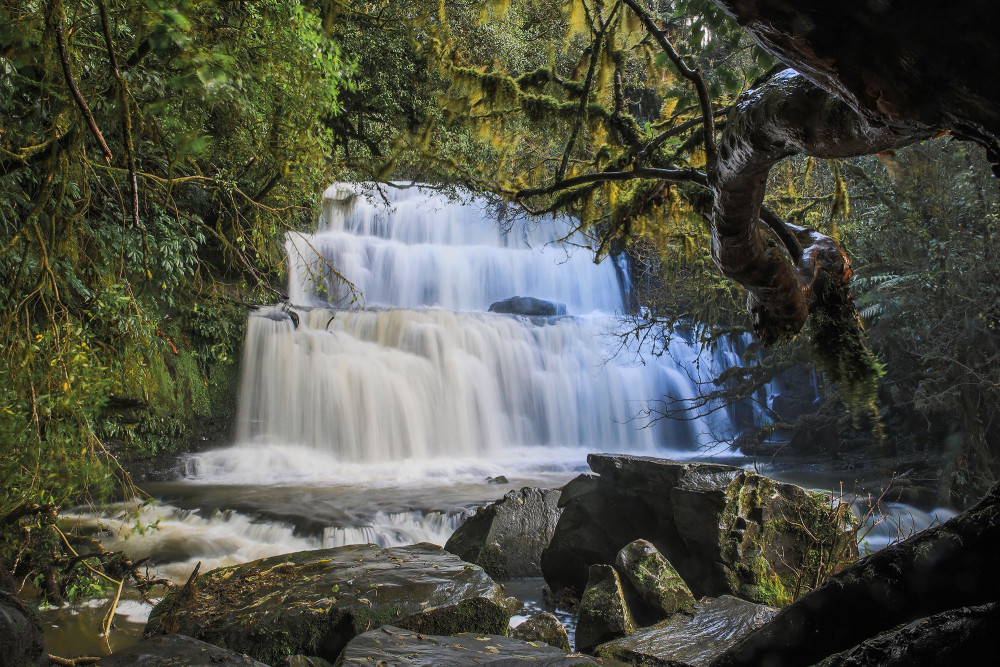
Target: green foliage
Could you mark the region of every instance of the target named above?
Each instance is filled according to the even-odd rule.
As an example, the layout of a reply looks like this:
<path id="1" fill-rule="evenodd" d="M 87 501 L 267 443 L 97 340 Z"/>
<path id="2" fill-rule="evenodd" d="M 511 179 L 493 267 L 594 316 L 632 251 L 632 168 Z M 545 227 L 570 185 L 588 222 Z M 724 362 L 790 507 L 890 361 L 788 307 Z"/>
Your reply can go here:
<path id="1" fill-rule="evenodd" d="M 283 233 L 309 219 L 326 180 L 336 135 L 325 119 L 336 118 L 351 69 L 311 3 L 265 0 L 260 2 L 83 0 L 76 1 L 10 2 L 0 7 L 0 106 L 5 119 L 0 139 L 0 339 L 4 354 L 0 370 L 0 517 L 30 503 L 61 505 L 107 497 L 117 473 L 115 457 L 169 450 L 190 437 L 195 418 L 225 415 L 232 407 L 246 301 L 268 295 L 283 270 Z"/>

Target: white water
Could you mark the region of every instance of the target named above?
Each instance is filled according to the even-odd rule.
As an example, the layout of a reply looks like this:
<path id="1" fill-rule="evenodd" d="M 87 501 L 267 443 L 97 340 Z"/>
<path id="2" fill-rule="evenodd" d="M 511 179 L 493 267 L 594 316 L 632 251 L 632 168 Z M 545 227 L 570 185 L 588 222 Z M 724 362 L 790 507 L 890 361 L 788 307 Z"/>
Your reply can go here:
<path id="1" fill-rule="evenodd" d="M 699 394 L 694 382 L 721 370 L 716 363 L 729 361 L 723 352 L 716 360 L 679 341 L 670 351 L 673 358 L 633 364 L 634 349 L 612 360 L 616 309 L 622 308 L 622 290 L 611 261 L 596 265 L 585 248 L 569 254 L 554 242 L 571 230 L 566 219 L 533 224 L 517 221 L 504 233 L 482 200 L 454 203 L 428 190 L 387 190 L 392 205 L 364 196 L 362 186 L 337 184 L 328 189 L 319 233 L 289 235 L 290 290 L 298 318 L 298 326 L 279 308 L 266 309 L 249 318 L 237 436 L 245 459 L 266 444 L 293 445 L 321 452 L 341 464 L 379 464 L 440 458 L 507 457 L 517 447 L 563 447 L 691 456 L 714 442 L 712 429 L 727 428 L 723 420 L 666 421 L 644 429 L 647 401 L 667 395 L 689 399 Z M 531 296 L 566 304 L 570 317 L 535 320 L 485 312 L 492 302 L 515 296 Z M 344 303 L 346 284 L 329 272 L 327 262 L 364 293 L 370 310 L 332 310 L 331 305 Z"/>

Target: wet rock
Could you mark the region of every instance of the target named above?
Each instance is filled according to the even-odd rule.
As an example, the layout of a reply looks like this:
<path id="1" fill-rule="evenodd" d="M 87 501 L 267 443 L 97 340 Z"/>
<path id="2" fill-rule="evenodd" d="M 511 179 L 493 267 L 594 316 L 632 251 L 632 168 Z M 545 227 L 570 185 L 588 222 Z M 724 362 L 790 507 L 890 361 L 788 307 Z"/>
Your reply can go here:
<path id="1" fill-rule="evenodd" d="M 285 662 L 281 663 L 281 667 L 333 667 L 332 663 L 324 659 L 311 656 L 296 655 L 294 656 L 289 656 Z"/>
<path id="2" fill-rule="evenodd" d="M 502 588 L 476 566 L 465 562 L 437 546 L 425 543 L 410 546 L 385 549 L 370 544 L 288 554 L 212 571 L 198 577 L 192 590 L 171 593 L 153 609 L 146 630 L 146 636 L 181 633 L 250 655 L 261 662 L 275 664 L 289 655 L 302 654 L 333 661 L 352 637 L 390 622 L 416 632 L 447 634 L 463 632 L 506 633 L 510 613 Z"/>
<path id="3" fill-rule="evenodd" d="M 103 658 L 97 663 L 99 667 L 171 667 L 185 665 L 222 665 L 232 667 L 268 667 L 245 655 L 235 652 L 179 634 L 173 634 L 144 640 L 138 644 L 116 652 Z"/>
<path id="4" fill-rule="evenodd" d="M 908 667 L 912 665 L 967 665 L 984 664 L 985 657 L 996 653 L 996 639 L 1000 631 L 1000 604 L 993 604 L 960 608 L 917 620 L 907 625 L 878 635 L 845 652 L 829 657 L 815 667 Z"/>
<path id="5" fill-rule="evenodd" d="M 555 615 L 547 612 L 542 612 L 534 615 L 509 632 L 512 638 L 530 642 L 541 642 L 568 652 L 571 650 L 568 634 L 565 628 Z"/>
<path id="6" fill-rule="evenodd" d="M 661 619 L 682 611 L 690 611 L 694 607 L 695 599 L 688 587 L 668 560 L 647 540 L 636 540 L 623 547 L 616 557 L 616 568 L 626 579 L 639 595 L 643 602 Z"/>
<path id="7" fill-rule="evenodd" d="M 504 475 L 500 475 L 495 477 L 487 477 L 485 481 L 489 484 L 502 485 L 509 484 L 509 480 Z"/>
<path id="8" fill-rule="evenodd" d="M 542 643 L 531 643 L 496 635 L 472 633 L 464 633 L 453 636 L 436 636 L 416 633 L 386 624 L 377 630 L 364 633 L 353 639 L 344 650 L 336 667 L 348 667 L 354 665 L 377 665 L 388 667 L 399 665 L 410 667 L 463 667 L 467 665 L 493 664 L 507 667 L 528 666 L 563 667 L 604 664 L 586 656 L 574 655 Z"/>
<path id="9" fill-rule="evenodd" d="M 704 667 L 730 646 L 768 621 L 778 609 L 749 602 L 730 596 L 718 598 L 705 598 L 694 605 L 693 614 L 678 614 L 656 625 L 638 630 L 629 636 L 603 644 L 595 649 L 598 656 L 619 660 L 628 664 L 643 667 Z"/>
<path id="10" fill-rule="evenodd" d="M 577 651 L 590 652 L 598 645 L 632 633 L 636 630 L 636 625 L 628 606 L 619 576 L 611 565 L 596 564 L 589 569 L 589 580 L 581 600 L 575 639 Z"/>
<path id="11" fill-rule="evenodd" d="M 492 303 L 489 308 L 490 312 L 521 315 L 529 317 L 550 317 L 566 315 L 566 308 L 565 304 L 552 302 L 532 297 L 515 296 L 504 300 Z"/>
<path id="12" fill-rule="evenodd" d="M 564 509 L 552 539 L 541 560 L 544 577 L 555 593 L 567 587 L 582 591 L 591 563 L 614 563 L 619 550 L 633 540 L 644 539 L 652 543 L 676 569 L 696 597 L 730 595 L 779 607 L 792 599 L 798 579 L 796 571 L 815 544 L 811 534 L 821 539 L 825 551 L 850 552 L 857 547 L 845 532 L 847 513 L 834 511 L 823 497 L 737 467 L 631 456 L 599 454 L 587 458 L 596 475 L 582 475 L 565 486 L 559 505 Z"/>
<path id="13" fill-rule="evenodd" d="M 455 531 L 444 547 L 464 560 L 480 565 L 493 578 L 500 580 L 541 575 L 541 556 L 552 537 L 561 512 L 558 506 L 560 490 L 526 488 L 506 494 L 502 499 L 481 508 Z"/>
<path id="14" fill-rule="evenodd" d="M 36 614 L 14 595 L 5 591 L 0 591 L 0 667 L 23 667 L 33 665 L 49 665 L 42 627 Z"/>

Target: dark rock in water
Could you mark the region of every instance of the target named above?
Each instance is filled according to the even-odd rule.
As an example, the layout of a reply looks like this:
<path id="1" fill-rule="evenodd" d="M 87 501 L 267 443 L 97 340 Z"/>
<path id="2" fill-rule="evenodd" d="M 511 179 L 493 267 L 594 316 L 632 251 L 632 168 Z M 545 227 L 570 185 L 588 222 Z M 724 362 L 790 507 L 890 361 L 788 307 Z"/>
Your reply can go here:
<path id="1" fill-rule="evenodd" d="M 485 481 L 489 484 L 493 484 L 500 485 L 509 484 L 509 479 L 502 475 L 494 477 L 487 477 Z"/>
<path id="2" fill-rule="evenodd" d="M 903 627 L 882 633 L 845 652 L 830 657 L 817 664 L 816 667 L 909 667 L 913 665 L 968 665 L 987 664 L 990 660 L 987 656 L 996 654 L 996 643 L 1000 630 L 1000 603 L 952 610 L 917 620 Z"/>
<path id="3" fill-rule="evenodd" d="M 231 651 L 179 634 L 173 634 L 144 640 L 138 644 L 116 652 L 103 658 L 97 663 L 99 667 L 167 667 L 193 665 L 222 665 L 234 667 L 266 667 L 268 666 L 245 655 Z"/>
<path id="4" fill-rule="evenodd" d="M 511 630 L 510 634 L 512 638 L 530 642 L 541 642 L 568 652 L 571 650 L 568 634 L 565 628 L 555 615 L 548 612 L 542 612 L 532 616 L 516 627 Z"/>
<path id="5" fill-rule="evenodd" d="M 558 507 L 560 490 L 526 488 L 506 494 L 502 499 L 481 508 L 455 531 L 444 547 L 464 560 L 480 565 L 491 577 L 500 580 L 541 575 L 541 556 L 555 530 L 561 511 Z"/>
<path id="6" fill-rule="evenodd" d="M 42 666 L 49 664 L 45 646 L 43 631 L 38 615 L 14 595 L 5 591 L 0 591 L 0 667 L 24 667 L 34 665 Z"/>
<path id="7" fill-rule="evenodd" d="M 547 301 L 531 297 L 516 296 L 490 304 L 489 311 L 502 314 L 513 314 L 531 317 L 550 317 L 566 315 L 566 308 L 565 304 Z"/>
<path id="8" fill-rule="evenodd" d="M 622 548 L 616 559 L 616 567 L 636 591 L 644 603 L 661 619 L 681 611 L 689 611 L 693 609 L 695 600 L 690 590 L 671 564 L 651 543 L 645 540 L 636 540 Z"/>
<path id="9" fill-rule="evenodd" d="M 336 667 L 363 665 L 422 667 L 459 667 L 488 664 L 506 667 L 569 667 L 579 665 L 607 664 L 585 656 L 573 655 L 544 644 L 527 642 L 496 635 L 472 633 L 465 633 L 454 636 L 436 636 L 412 632 L 385 624 L 379 629 L 362 634 L 350 641 Z"/>
<path id="10" fill-rule="evenodd" d="M 368 544 L 287 554 L 209 572 L 197 578 L 192 590 L 172 592 L 152 610 L 145 635 L 181 633 L 246 654 L 271 665 L 290 655 L 299 654 L 334 660 L 352 637 L 390 622 L 419 633 L 449 634 L 463 632 L 506 633 L 510 613 L 503 589 L 476 566 L 466 563 L 437 546 L 426 543 L 387 549 Z"/>
<path id="11" fill-rule="evenodd" d="M 598 564 L 590 567 L 588 583 L 580 602 L 578 622 L 575 638 L 577 651 L 590 652 L 598 645 L 632 633 L 637 629 L 626 600 L 619 576 L 613 567 L 609 565 Z"/>
<path id="12" fill-rule="evenodd" d="M 694 605 L 693 615 L 678 614 L 656 625 L 640 629 L 628 636 L 599 646 L 595 651 L 598 656 L 616 659 L 631 665 L 646 667 L 704 667 L 733 644 L 768 621 L 778 610 L 728 596 L 718 598 L 705 598 Z"/>
<path id="13" fill-rule="evenodd" d="M 620 455 L 589 455 L 590 467 L 600 475 L 581 475 L 565 486 L 559 503 L 563 510 L 552 541 L 541 557 L 544 577 L 555 593 L 568 586 L 578 591 L 583 589 L 591 563 L 614 563 L 619 549 L 638 538 L 648 540 L 670 561 L 696 597 L 729 594 L 756 602 L 778 606 L 789 603 L 798 579 L 795 571 L 815 544 L 809 533 L 821 539 L 827 552 L 857 549 L 844 529 L 850 513 L 834 510 L 824 497 L 737 467 Z"/>

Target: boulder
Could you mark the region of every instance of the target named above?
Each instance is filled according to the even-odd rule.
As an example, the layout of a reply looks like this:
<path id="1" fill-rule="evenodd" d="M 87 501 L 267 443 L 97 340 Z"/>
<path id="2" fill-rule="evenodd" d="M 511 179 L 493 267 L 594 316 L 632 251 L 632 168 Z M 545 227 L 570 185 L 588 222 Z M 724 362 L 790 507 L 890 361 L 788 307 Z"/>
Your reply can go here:
<path id="1" fill-rule="evenodd" d="M 511 630 L 510 634 L 512 638 L 530 642 L 541 642 L 568 652 L 571 648 L 567 631 L 555 615 L 548 612 L 542 612 L 532 616 L 522 623 Z"/>
<path id="2" fill-rule="evenodd" d="M 603 644 L 596 649 L 597 656 L 619 660 L 638 667 L 704 667 L 738 640 L 765 623 L 776 613 L 777 609 L 749 602 L 730 596 L 718 598 L 705 598 L 694 605 L 693 614 L 678 614 L 656 625 L 640 629 L 626 637 Z"/>
<path id="3" fill-rule="evenodd" d="M 49 665 L 42 627 L 36 613 L 25 605 L 18 597 L 5 591 L 0 591 L 0 667 L 21 667 L 36 665 Z"/>
<path id="4" fill-rule="evenodd" d="M 573 655 L 542 643 L 530 643 L 497 635 L 473 633 L 463 633 L 452 636 L 437 636 L 417 633 L 386 624 L 379 629 L 361 634 L 349 642 L 337 663 L 337 667 L 348 667 L 354 665 L 376 665 L 384 667 L 403 665 L 410 667 L 463 667 L 467 665 L 495 664 L 505 667 L 531 666 L 560 667 L 606 664 L 585 656 Z"/>
<path id="5" fill-rule="evenodd" d="M 447 634 L 463 632 L 506 633 L 510 615 L 503 589 L 479 567 L 465 562 L 435 545 L 424 543 L 405 547 L 381 548 L 374 545 L 356 545 L 281 555 L 231 567 L 214 570 L 198 577 L 192 585 L 171 593 L 152 610 L 145 636 L 180 633 L 249 655 L 262 662 L 274 664 L 290 655 L 302 654 L 334 661 L 350 638 L 389 622 L 416 632 Z"/>
<path id="6" fill-rule="evenodd" d="M 730 595 L 772 606 L 787 604 L 798 592 L 808 560 L 822 549 L 825 564 L 834 559 L 848 559 L 857 552 L 848 511 L 831 506 L 824 497 L 734 466 L 674 461 L 626 455 L 592 454 L 587 459 L 596 474 L 581 475 L 565 486 L 559 504 L 563 511 L 552 539 L 542 558 L 543 575 L 554 593 L 568 587 L 578 591 L 585 585 L 590 564 L 615 562 L 618 551 L 634 540 L 646 539 L 674 566 L 696 597 Z"/>
<path id="7" fill-rule="evenodd" d="M 281 667 L 333 667 L 333 664 L 324 659 L 311 656 L 296 655 L 294 656 L 289 656 L 286 661 Z"/>
<path id="8" fill-rule="evenodd" d="M 98 667 L 167 667 L 175 665 L 224 665 L 228 667 L 266 667 L 268 666 L 245 655 L 218 647 L 181 634 L 173 634 L 149 639 L 105 657 L 97 663 Z"/>
<path id="9" fill-rule="evenodd" d="M 830 657 L 818 663 L 816 667 L 908 667 L 912 665 L 969 665 L 984 664 L 987 656 L 996 654 L 996 639 L 1000 630 L 1000 603 L 960 608 L 916 620 L 907 625 L 880 634 L 847 651 Z"/>
<path id="10" fill-rule="evenodd" d="M 599 644 L 633 633 L 637 629 L 625 596 L 620 579 L 614 568 L 609 565 L 597 564 L 590 567 L 589 580 L 581 600 L 575 638 L 577 651 L 590 652 Z"/>
<path id="11" fill-rule="evenodd" d="M 643 602 L 657 616 L 662 619 L 681 611 L 692 611 L 696 600 L 688 587 L 668 560 L 647 540 L 636 540 L 623 547 L 619 552 L 616 559 L 616 568 L 636 591 Z"/>
<path id="12" fill-rule="evenodd" d="M 563 316 L 567 314 L 565 304 L 552 302 L 532 297 L 515 296 L 504 300 L 492 303 L 488 311 L 503 314 L 512 314 L 530 317 L 548 317 Z"/>
<path id="13" fill-rule="evenodd" d="M 502 499 L 481 508 L 464 522 L 447 541 L 445 548 L 464 560 L 481 566 L 493 579 L 504 580 L 513 578 L 541 576 L 541 556 L 552 537 L 561 512 L 558 506 L 560 490 L 526 488 L 506 494 Z"/>

